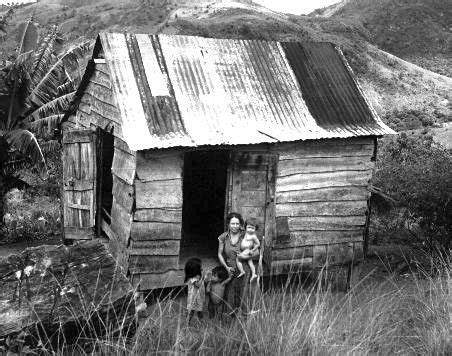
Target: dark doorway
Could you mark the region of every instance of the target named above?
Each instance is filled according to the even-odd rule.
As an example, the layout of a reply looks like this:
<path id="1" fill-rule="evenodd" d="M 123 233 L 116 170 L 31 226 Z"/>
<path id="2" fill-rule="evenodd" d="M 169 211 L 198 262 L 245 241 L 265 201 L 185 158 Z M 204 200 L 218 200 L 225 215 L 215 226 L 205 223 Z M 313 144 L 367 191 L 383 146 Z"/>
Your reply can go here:
<path id="1" fill-rule="evenodd" d="M 224 150 L 214 150 L 210 151 L 198 151 L 186 153 L 184 157 L 183 186 L 183 219 L 182 226 L 181 259 L 192 256 L 207 257 L 216 256 L 218 245 L 217 237 L 224 231 L 224 218 L 227 178 L 227 169 L 229 161 L 229 152 Z"/>
<path id="2" fill-rule="evenodd" d="M 99 211 L 97 215 L 99 219 L 98 223 L 100 224 L 103 219 L 107 224 L 111 224 L 111 214 L 113 195 L 112 196 L 113 180 L 111 171 L 114 152 L 114 136 L 110 132 L 98 129 L 98 136 L 99 141 L 98 150 L 98 202 L 97 206 Z"/>

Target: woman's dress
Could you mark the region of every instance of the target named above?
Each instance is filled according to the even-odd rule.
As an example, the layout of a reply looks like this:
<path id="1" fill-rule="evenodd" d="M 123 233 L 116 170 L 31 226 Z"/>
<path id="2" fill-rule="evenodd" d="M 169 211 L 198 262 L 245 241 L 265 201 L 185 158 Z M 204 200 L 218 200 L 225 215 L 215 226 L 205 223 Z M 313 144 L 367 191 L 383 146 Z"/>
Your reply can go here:
<path id="1" fill-rule="evenodd" d="M 236 263 L 236 257 L 239 252 L 240 254 L 240 244 L 243 237 L 243 232 L 236 244 L 232 244 L 230 239 L 229 232 L 225 232 L 218 237 L 219 242 L 223 242 L 223 256 L 227 265 L 234 268 L 233 274 L 234 278 L 227 284 L 224 297 L 225 303 L 225 312 L 235 312 L 240 308 L 245 313 L 254 309 L 254 307 L 259 290 L 259 286 L 256 279 L 250 284 L 250 280 L 251 272 L 247 263 L 243 263 L 245 275 L 239 278 L 235 278 L 239 274 Z"/>

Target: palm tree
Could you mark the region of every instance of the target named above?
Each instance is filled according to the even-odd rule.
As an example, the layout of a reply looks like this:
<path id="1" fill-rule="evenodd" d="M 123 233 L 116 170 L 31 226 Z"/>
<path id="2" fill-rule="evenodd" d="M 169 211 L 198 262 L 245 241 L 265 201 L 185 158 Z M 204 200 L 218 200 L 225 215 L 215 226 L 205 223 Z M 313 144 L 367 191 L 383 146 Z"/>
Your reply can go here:
<path id="1" fill-rule="evenodd" d="M 53 149 L 58 146 L 53 134 L 74 96 L 77 87 L 81 79 L 81 69 L 86 63 L 87 55 L 91 49 L 91 43 L 85 42 L 71 48 L 61 55 L 56 55 L 62 42 L 57 26 L 52 27 L 39 43 L 38 32 L 35 24 L 30 20 L 20 27 L 22 35 L 16 53 L 16 59 L 2 70 L 6 88 L 0 88 L 0 225 L 3 217 L 3 201 L 5 193 L 17 182 L 17 170 L 26 166 L 34 166 L 44 179 L 48 173 L 44 154 L 45 149 Z"/>

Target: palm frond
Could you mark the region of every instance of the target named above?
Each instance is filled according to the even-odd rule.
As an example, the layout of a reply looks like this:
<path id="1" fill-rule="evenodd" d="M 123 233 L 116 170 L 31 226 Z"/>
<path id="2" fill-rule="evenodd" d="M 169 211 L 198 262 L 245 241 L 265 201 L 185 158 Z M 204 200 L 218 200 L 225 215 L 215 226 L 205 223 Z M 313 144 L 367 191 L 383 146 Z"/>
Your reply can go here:
<path id="1" fill-rule="evenodd" d="M 47 173 L 47 168 L 44 156 L 40 146 L 34 134 L 27 130 L 18 129 L 11 131 L 6 134 L 6 138 L 8 142 L 11 147 L 19 152 L 23 155 L 31 160 L 32 165 L 37 166 L 41 173 Z"/>
<path id="2" fill-rule="evenodd" d="M 36 85 L 46 73 L 49 67 L 55 59 L 53 54 L 55 41 L 57 40 L 58 34 L 58 30 L 57 26 L 53 26 L 53 27 L 47 35 L 40 44 L 35 54 L 35 56 L 31 71 L 31 75 L 32 82 Z"/>
<path id="3" fill-rule="evenodd" d="M 31 122 L 50 115 L 59 114 L 63 113 L 67 110 L 75 95 L 75 91 L 68 94 L 59 97 L 47 103 L 40 107 L 29 115 L 27 116 L 26 121 Z"/>
<path id="4" fill-rule="evenodd" d="M 41 144 L 41 148 L 44 154 L 52 153 L 56 151 L 61 151 L 61 143 L 57 140 L 50 140 Z"/>
<path id="5" fill-rule="evenodd" d="M 37 44 L 38 40 L 38 30 L 35 24 L 31 20 L 27 20 L 29 21 L 19 24 L 18 29 L 20 35 L 19 40 L 18 53 L 19 55 L 34 50 Z"/>
<path id="6" fill-rule="evenodd" d="M 32 165 L 30 161 L 24 158 L 20 159 L 17 159 L 6 162 L 3 166 L 3 174 L 8 175 L 14 174 L 21 170 L 25 168 L 29 168 Z"/>
<path id="7" fill-rule="evenodd" d="M 90 49 L 90 43 L 87 42 L 69 49 L 64 55 L 62 55 L 59 59 L 48 71 L 32 91 L 29 96 L 29 101 L 35 105 L 40 106 L 54 99 L 58 94 L 58 86 L 67 81 L 65 80 L 74 81 L 74 79 L 67 74 L 70 73 L 74 73 L 75 75 L 79 75 L 78 70 L 81 67 L 80 62 L 82 62 Z"/>
<path id="8" fill-rule="evenodd" d="M 57 94 L 58 96 L 62 96 L 66 94 L 70 93 L 76 90 L 76 85 L 74 81 L 70 80 L 67 81 L 67 82 L 57 87 Z"/>
<path id="9" fill-rule="evenodd" d="M 54 129 L 57 129 L 63 118 L 65 114 L 57 114 L 38 119 L 28 124 L 29 129 L 37 135 L 41 137 L 47 136 L 53 136 Z"/>

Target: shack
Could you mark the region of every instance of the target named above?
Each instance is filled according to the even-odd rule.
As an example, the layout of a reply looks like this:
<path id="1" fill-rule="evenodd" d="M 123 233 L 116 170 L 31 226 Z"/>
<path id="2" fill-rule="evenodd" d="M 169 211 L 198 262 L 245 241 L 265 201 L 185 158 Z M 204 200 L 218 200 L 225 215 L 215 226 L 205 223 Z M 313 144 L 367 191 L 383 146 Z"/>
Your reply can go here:
<path id="1" fill-rule="evenodd" d="M 245 217 L 256 217 L 260 223 L 259 234 L 265 236 L 264 269 L 269 274 L 285 273 L 301 268 L 309 269 L 346 264 L 362 258 L 369 199 L 368 185 L 372 175 L 377 147 L 377 137 L 395 133 L 381 121 L 365 97 L 340 49 L 329 43 L 305 43 L 201 38 L 192 36 L 100 33 L 82 82 L 63 124 L 64 233 L 67 240 L 91 239 L 106 235 L 112 252 L 128 272 L 132 282 L 141 290 L 182 285 L 184 261 L 191 256 L 199 256 L 207 266 L 216 264 L 217 236 L 225 230 L 224 217 L 229 211 L 238 211 Z"/>

